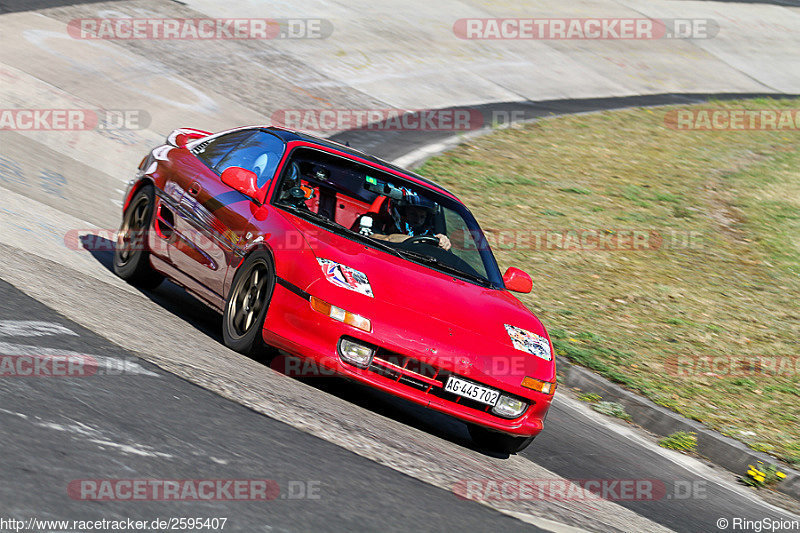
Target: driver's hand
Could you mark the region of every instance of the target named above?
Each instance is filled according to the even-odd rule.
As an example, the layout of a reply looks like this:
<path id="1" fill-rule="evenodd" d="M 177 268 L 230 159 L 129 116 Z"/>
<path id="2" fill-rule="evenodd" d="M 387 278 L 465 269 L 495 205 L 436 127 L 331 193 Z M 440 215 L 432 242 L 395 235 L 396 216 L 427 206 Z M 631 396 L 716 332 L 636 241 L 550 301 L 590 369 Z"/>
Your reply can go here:
<path id="1" fill-rule="evenodd" d="M 433 235 L 439 239 L 439 247 L 443 248 L 445 251 L 449 251 L 452 245 L 450 240 L 446 235 L 440 234 Z"/>

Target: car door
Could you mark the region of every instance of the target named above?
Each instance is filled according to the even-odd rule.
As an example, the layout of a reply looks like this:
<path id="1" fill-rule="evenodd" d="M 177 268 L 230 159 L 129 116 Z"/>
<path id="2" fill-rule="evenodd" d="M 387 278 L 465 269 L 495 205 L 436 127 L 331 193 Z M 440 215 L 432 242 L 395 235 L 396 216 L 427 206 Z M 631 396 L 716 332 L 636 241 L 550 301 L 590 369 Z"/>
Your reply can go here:
<path id="1" fill-rule="evenodd" d="M 235 132 L 212 140 L 205 147 L 202 143 L 192 147 L 192 152 L 204 165 L 187 186 L 180 203 L 187 241 L 191 245 L 188 249 L 176 250 L 176 257 L 173 261 L 181 270 L 218 295 L 222 296 L 226 273 L 230 267 L 238 265 L 244 244 L 254 236 L 250 223 L 256 205 L 255 201 L 225 184 L 219 178 L 227 167 L 236 166 L 256 172 L 259 186 L 265 185 L 272 177 L 284 150 L 284 142 L 277 137 L 263 130 L 252 129 Z"/>

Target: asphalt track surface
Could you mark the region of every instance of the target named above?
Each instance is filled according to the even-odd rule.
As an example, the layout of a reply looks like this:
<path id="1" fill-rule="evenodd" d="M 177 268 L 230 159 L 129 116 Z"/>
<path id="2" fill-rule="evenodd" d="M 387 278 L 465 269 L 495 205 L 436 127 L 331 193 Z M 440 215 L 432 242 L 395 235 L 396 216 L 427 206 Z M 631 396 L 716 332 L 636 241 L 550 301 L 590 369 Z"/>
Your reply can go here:
<path id="1" fill-rule="evenodd" d="M 2 0 L 0 3 L 0 13 L 9 13 L 35 10 L 73 4 L 76 2 L 68 0 L 58 1 L 60 0 Z M 102 0 L 94 0 L 99 3 Z"/>
<path id="2" fill-rule="evenodd" d="M 592 412 L 565 391 L 557 395 L 544 432 L 520 457 L 495 457 L 472 447 L 463 424 L 363 387 L 332 379 L 296 381 L 276 373 L 262 362 L 243 358 L 222 347 L 217 316 L 169 282 L 154 292 L 139 293 L 109 274 L 109 252 L 66 256 L 14 237 L 35 231 L 28 209 L 61 230 L 87 227 L 82 218 L 106 225 L 105 213 L 89 208 L 114 196 L 100 181 L 92 181 L 96 196 L 77 206 L 42 198 L 23 189 L 2 189 L 4 244 L 0 244 L 0 277 L 8 282 L 0 282 L 0 320 L 37 320 L 60 325 L 77 334 L 2 336 L 4 352 L 67 350 L 129 363 L 127 373 L 81 378 L 6 378 L 0 384 L 0 437 L 4 452 L 0 477 L 12 481 L 0 487 L 0 517 L 70 519 L 188 516 L 193 513 L 230 518 L 228 527 L 246 531 L 439 530 L 482 531 L 541 527 L 566 532 L 572 527 L 595 531 L 716 531 L 719 518 L 793 518 L 735 483 L 735 476 L 698 460 L 658 448 L 649 435 Z M 69 481 L 89 478 L 274 479 L 286 497 L 263 503 L 84 502 L 71 499 L 65 490 Z M 655 501 L 583 502 L 565 501 L 478 503 L 460 500 L 452 492 L 453 482 L 470 477 L 561 479 L 642 479 L 659 481 L 665 492 Z M 478 105 L 486 117 L 520 109 L 526 119 L 554 114 L 664 103 L 688 103 L 723 94 L 672 93 L 639 97 L 567 99 Z M 367 132 L 340 133 L 337 138 L 392 160 L 425 145 L 446 145 L 449 136 L 439 133 Z M 27 153 L 34 161 L 56 155 L 9 133 L 0 154 L 18 158 L 15 148 L 38 147 Z M 319 488 L 320 499 L 290 499 L 290 488 L 306 483 Z M 20 11 L 15 2 L 0 2 L 0 11 Z M 126 158 L 137 161 L 141 154 L 125 154 Z"/>

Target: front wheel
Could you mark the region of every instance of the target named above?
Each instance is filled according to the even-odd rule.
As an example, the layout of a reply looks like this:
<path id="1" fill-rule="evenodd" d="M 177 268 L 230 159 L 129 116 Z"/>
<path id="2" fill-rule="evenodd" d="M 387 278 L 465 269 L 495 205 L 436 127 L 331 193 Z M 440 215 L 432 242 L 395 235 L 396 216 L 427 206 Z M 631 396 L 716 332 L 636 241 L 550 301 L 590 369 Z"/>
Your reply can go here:
<path id="1" fill-rule="evenodd" d="M 227 299 L 223 316 L 223 336 L 225 345 L 243 354 L 252 355 L 263 346 L 262 329 L 275 284 L 275 277 L 271 257 L 265 252 L 258 251 L 250 255 L 236 273 Z"/>
<path id="2" fill-rule="evenodd" d="M 468 427 L 470 435 L 477 446 L 484 449 L 509 455 L 519 453 L 529 446 L 535 437 L 514 436 L 489 430 L 481 426 L 469 424 Z"/>

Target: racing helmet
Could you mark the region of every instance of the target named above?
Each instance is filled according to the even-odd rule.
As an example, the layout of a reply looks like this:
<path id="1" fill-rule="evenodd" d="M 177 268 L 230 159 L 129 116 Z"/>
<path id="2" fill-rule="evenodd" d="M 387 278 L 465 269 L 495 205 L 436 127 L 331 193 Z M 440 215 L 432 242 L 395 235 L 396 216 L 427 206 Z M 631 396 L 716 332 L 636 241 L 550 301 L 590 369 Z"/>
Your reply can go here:
<path id="1" fill-rule="evenodd" d="M 398 202 L 398 208 L 401 212 L 410 207 L 422 208 L 430 214 L 435 212 L 437 206 L 436 203 L 426 197 L 420 196 L 415 193 L 404 194 L 403 199 Z"/>
<path id="2" fill-rule="evenodd" d="M 429 223 L 437 208 L 437 204 L 428 198 L 424 197 L 412 192 L 404 190 L 403 198 L 395 202 L 391 214 L 398 228 L 402 231 L 410 235 L 415 235 L 420 233 L 420 229 L 430 225 Z M 406 220 L 406 210 L 410 208 L 417 208 L 423 210 L 426 214 L 424 220 L 414 228 Z"/>

